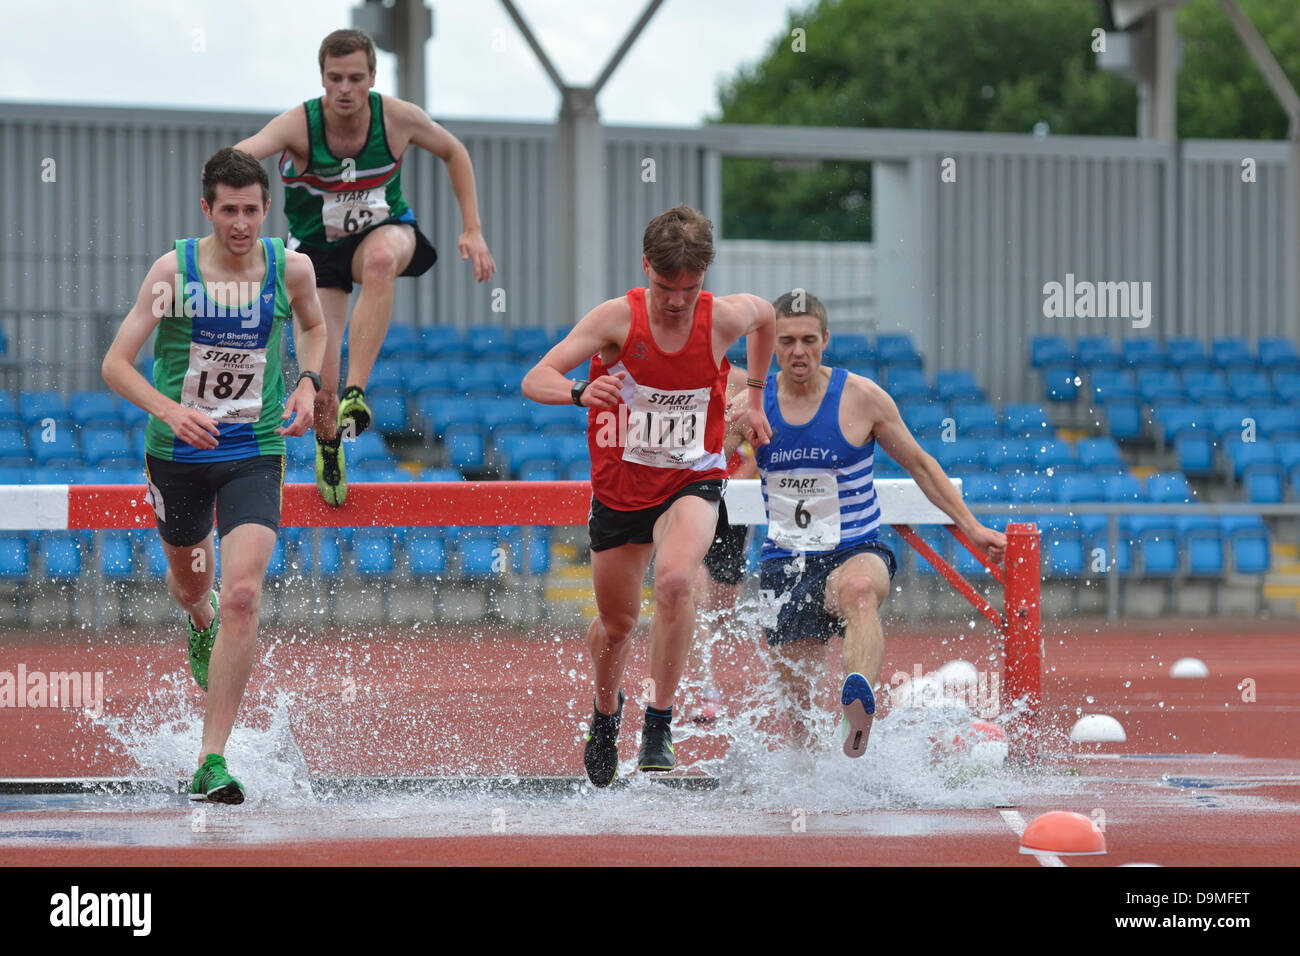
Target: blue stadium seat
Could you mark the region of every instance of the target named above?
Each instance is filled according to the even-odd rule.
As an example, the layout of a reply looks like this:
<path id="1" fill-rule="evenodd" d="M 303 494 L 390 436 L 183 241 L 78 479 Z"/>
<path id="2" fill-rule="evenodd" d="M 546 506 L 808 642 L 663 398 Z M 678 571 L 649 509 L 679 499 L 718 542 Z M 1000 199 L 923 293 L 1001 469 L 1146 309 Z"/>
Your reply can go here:
<path id="1" fill-rule="evenodd" d="M 74 423 L 82 428 L 98 426 L 102 427 L 121 428 L 122 418 L 119 408 L 119 401 L 116 395 L 105 392 L 76 392 L 69 396 L 68 404 L 70 415 Z"/>
<path id="2" fill-rule="evenodd" d="M 544 327 L 531 326 L 513 328 L 509 331 L 508 338 L 513 351 L 513 358 L 533 364 L 539 361 L 552 346 L 552 337 Z"/>
<path id="3" fill-rule="evenodd" d="M 1146 404 L 1154 404 L 1166 402 L 1182 402 L 1188 400 L 1181 378 L 1173 370 L 1165 368 L 1141 368 L 1136 375 L 1139 396 Z"/>
<path id="4" fill-rule="evenodd" d="M 494 445 L 499 444 L 504 436 L 532 433 L 535 429 L 532 422 L 531 403 L 521 398 L 502 398 L 483 411 L 483 426 L 488 432 Z"/>
<path id="5" fill-rule="evenodd" d="M 82 556 L 89 548 L 89 537 L 87 532 L 57 531 L 46 531 L 39 534 L 39 549 L 46 578 L 64 580 L 76 578 L 82 574 Z"/>
<path id="6" fill-rule="evenodd" d="M 1169 358 L 1165 348 L 1160 342 L 1151 338 L 1124 339 L 1121 348 L 1121 352 L 1124 364 L 1131 368 L 1138 369 L 1163 369 L 1169 366 Z"/>
<path id="7" fill-rule="evenodd" d="M 479 468 L 483 466 L 485 458 L 484 438 L 481 429 L 475 425 L 452 425 L 447 428 L 444 441 L 447 452 L 447 461 L 450 466 L 456 468 Z"/>
<path id="8" fill-rule="evenodd" d="M 991 438 L 1000 437 L 1003 433 L 1000 417 L 992 404 L 985 401 L 978 402 L 954 403 L 951 413 L 958 433 L 962 438 Z"/>
<path id="9" fill-rule="evenodd" d="M 1086 559 L 1083 534 L 1078 520 L 1067 516 L 1043 515 L 1033 519 L 1039 525 L 1043 573 L 1050 578 L 1079 577 L 1085 573 Z"/>
<path id="10" fill-rule="evenodd" d="M 842 333 L 832 333 L 830 344 L 827 350 L 828 354 L 827 364 L 850 366 L 874 365 L 876 361 L 876 350 L 867 336 L 859 333 Z M 739 364 L 744 365 L 744 360 Z"/>
<path id="11" fill-rule="evenodd" d="M 1240 574 L 1266 574 L 1270 568 L 1270 543 L 1268 527 L 1258 515 L 1225 515 L 1220 517 L 1220 526 L 1230 542 L 1233 570 Z"/>
<path id="12" fill-rule="evenodd" d="M 448 372 L 449 383 L 454 393 L 475 398 L 492 398 L 498 395 L 499 380 L 494 368 L 483 362 L 465 362 L 450 366 Z"/>
<path id="13" fill-rule="evenodd" d="M 448 560 L 446 540 L 437 529 L 419 528 L 412 531 L 406 542 L 406 549 L 411 575 L 418 578 L 440 577 L 446 573 Z"/>
<path id="14" fill-rule="evenodd" d="M 407 387 L 402 365 L 395 361 L 386 361 L 380 360 L 374 365 L 366 385 L 367 398 L 376 391 L 401 391 Z"/>
<path id="15" fill-rule="evenodd" d="M 1134 403 L 1117 403 L 1107 406 L 1106 413 L 1107 428 L 1111 436 L 1118 441 L 1134 441 L 1140 439 L 1143 434 L 1142 406 Z"/>
<path id="16" fill-rule="evenodd" d="M 1042 369 L 1052 366 L 1063 366 L 1072 368 L 1074 361 L 1073 350 L 1065 337 L 1058 335 L 1035 335 L 1031 341 L 1031 367 L 1038 369 Z"/>
<path id="17" fill-rule="evenodd" d="M 513 360 L 515 351 L 512 336 L 502 325 L 477 325 L 467 331 L 467 338 L 470 349 L 477 358 L 490 361 L 501 360 Z"/>
<path id="18" fill-rule="evenodd" d="M 943 430 L 943 420 L 949 416 L 944 405 L 932 403 L 899 404 L 900 417 L 913 435 L 919 437 L 939 437 Z"/>
<path id="19" fill-rule="evenodd" d="M 1178 439 L 1187 435 L 1209 436 L 1210 432 L 1207 413 L 1201 406 L 1186 404 L 1165 404 L 1152 409 L 1152 419 L 1157 436 L 1165 447 L 1173 445 Z"/>
<path id="20" fill-rule="evenodd" d="M 472 357 L 473 351 L 463 330 L 451 326 L 437 325 L 422 328 L 419 333 L 425 357 L 437 360 L 460 360 Z"/>
<path id="21" fill-rule="evenodd" d="M 990 442 L 986 446 L 986 462 L 989 469 L 1003 474 L 1030 471 L 1032 467 L 1032 443 L 1024 439 L 1002 439 Z"/>
<path id="22" fill-rule="evenodd" d="M 1175 338 L 1168 341 L 1167 350 L 1170 364 L 1184 372 L 1190 369 L 1210 369 L 1212 364 L 1204 343 L 1200 340 L 1192 338 Z"/>
<path id="23" fill-rule="evenodd" d="M 145 427 L 148 419 L 148 413 L 134 404 L 124 401 L 120 404 L 119 409 L 124 427 L 129 430 Z"/>
<path id="24" fill-rule="evenodd" d="M 18 398 L 18 409 L 20 417 L 29 431 L 34 427 L 40 427 L 52 420 L 60 431 L 71 428 L 73 423 L 66 399 L 61 392 L 48 390 L 20 392 Z"/>
<path id="25" fill-rule="evenodd" d="M 1133 372 L 1126 370 L 1099 368 L 1090 373 L 1089 386 L 1091 400 L 1097 404 L 1128 403 L 1136 402 L 1139 397 L 1136 380 Z"/>
<path id="26" fill-rule="evenodd" d="M 1010 437 L 1037 438 L 1055 436 L 1055 428 L 1043 406 L 1038 404 L 1013 404 L 1005 405 L 1004 413 L 1006 434 Z"/>
<path id="27" fill-rule="evenodd" d="M 1276 450 L 1277 462 L 1284 472 L 1286 476 L 1288 484 L 1296 496 L 1300 498 L 1300 440 L 1286 440 L 1276 443 Z"/>
<path id="28" fill-rule="evenodd" d="M 1180 548 L 1186 559 L 1186 572 L 1192 576 L 1221 577 L 1225 569 L 1224 536 L 1218 520 L 1214 516 L 1190 515 L 1180 515 L 1173 518 L 1180 543 Z"/>
<path id="29" fill-rule="evenodd" d="M 1271 372 L 1282 370 L 1300 371 L 1300 351 L 1292 340 L 1284 338 L 1266 338 L 1260 338 L 1257 344 L 1259 365 Z"/>
<path id="30" fill-rule="evenodd" d="M 1040 474 L 1021 474 L 1010 478 L 1012 500 L 1019 504 L 1041 504 L 1050 502 L 1054 499 L 1055 484 L 1051 478 Z"/>
<path id="31" fill-rule="evenodd" d="M 1121 526 L 1118 530 L 1115 555 L 1109 555 L 1109 520 L 1107 515 L 1079 515 L 1078 521 L 1083 537 L 1089 571 L 1091 573 L 1093 555 L 1099 549 L 1108 564 L 1113 564 L 1120 575 L 1128 575 L 1132 573 L 1132 544 L 1125 535 L 1126 529 Z"/>
<path id="32" fill-rule="evenodd" d="M 461 561 L 461 574 L 469 578 L 482 578 L 499 576 L 504 569 L 500 565 L 499 559 L 502 553 L 498 550 L 500 546 L 495 529 L 481 529 L 494 531 L 492 536 L 462 536 L 458 544 Z"/>
<path id="33" fill-rule="evenodd" d="M 1041 369 L 1044 388 L 1044 396 L 1048 402 L 1062 403 L 1075 401 L 1079 393 L 1082 380 L 1076 369 L 1071 365 L 1049 365 Z"/>
<path id="34" fill-rule="evenodd" d="M 909 334 L 880 334 L 877 339 L 876 348 L 877 364 L 891 368 L 891 372 L 900 368 L 913 368 L 920 369 L 923 365 L 923 360 L 913 343 Z"/>
<path id="35" fill-rule="evenodd" d="M 22 467 L 32 462 L 26 436 L 20 427 L 0 427 L 0 465 L 16 467 Z"/>
<path id="36" fill-rule="evenodd" d="M 1062 503 L 1083 502 L 1099 502 L 1103 500 L 1101 479 L 1097 475 L 1081 474 L 1065 474 L 1056 480 L 1057 500 Z"/>
<path id="37" fill-rule="evenodd" d="M 1274 442 L 1300 439 L 1300 411 L 1289 405 L 1260 407 L 1255 414 L 1257 426 L 1257 438 L 1266 439 Z"/>
<path id="38" fill-rule="evenodd" d="M 1274 391 L 1272 383 L 1268 375 L 1259 369 L 1248 369 L 1236 368 L 1228 371 L 1227 378 L 1229 389 L 1233 400 L 1242 403 L 1267 403 L 1274 401 Z"/>
<path id="39" fill-rule="evenodd" d="M 28 436 L 33 459 L 38 466 L 75 467 L 82 463 L 81 451 L 72 426 L 58 426 L 48 429 L 38 424 L 31 427 Z"/>
<path id="40" fill-rule="evenodd" d="M 417 418 L 423 423 L 421 431 L 442 438 L 450 426 L 471 426 L 482 430 L 486 408 L 492 405 L 490 401 L 463 397 L 447 398 L 446 396 L 429 393 L 421 393 L 417 398 Z"/>
<path id="41" fill-rule="evenodd" d="M 107 531 L 102 534 L 99 556 L 102 573 L 108 579 L 123 579 L 131 577 L 135 573 L 134 542 L 129 533 L 120 531 Z"/>
<path id="42" fill-rule="evenodd" d="M 414 328 L 406 325 L 390 324 L 384 339 L 380 346 L 379 359 L 384 360 L 398 360 L 418 358 L 424 353 L 424 346 L 421 340 L 419 332 Z"/>
<path id="43" fill-rule="evenodd" d="M 409 424 L 406 401 L 404 393 L 384 392 L 373 394 L 367 392 L 367 402 L 372 410 L 374 426 L 384 435 L 394 435 L 407 431 Z"/>
<path id="44" fill-rule="evenodd" d="M 1113 438 L 1103 437 L 1102 438 L 1082 439 L 1077 443 L 1078 465 L 1085 470 L 1094 470 L 1115 471 L 1124 469 L 1126 464 L 1118 445 Z"/>
<path id="45" fill-rule="evenodd" d="M 1073 446 L 1066 442 L 1053 439 L 1036 439 L 1033 448 L 1033 459 L 1035 467 L 1041 471 L 1052 470 L 1054 474 L 1078 470 L 1080 466 L 1077 452 Z"/>
<path id="46" fill-rule="evenodd" d="M 395 536 L 386 528 L 360 528 L 355 531 L 352 541 L 352 553 L 355 570 L 361 577 L 387 577 L 393 574 L 395 567 Z"/>
<path id="47" fill-rule="evenodd" d="M 985 474 L 971 474 L 962 477 L 963 484 L 962 488 L 963 500 L 970 502 L 987 502 L 1011 500 L 1011 484 L 1014 479 L 1000 476 Z"/>
<path id="48" fill-rule="evenodd" d="M 1222 371 L 1196 367 L 1185 369 L 1182 373 L 1182 380 L 1187 394 L 1190 399 L 1203 405 L 1207 404 L 1226 403 L 1231 400 L 1227 377 Z"/>
<path id="49" fill-rule="evenodd" d="M 973 470 L 978 473 L 986 470 L 985 442 L 977 439 L 962 438 L 952 442 L 940 442 L 935 456 L 945 471 L 952 475 L 960 474 L 967 475 Z"/>
<path id="50" fill-rule="evenodd" d="M 589 466 L 590 460 L 589 448 L 586 435 L 582 433 L 557 437 L 555 441 L 555 459 L 557 466 L 562 472 L 566 472 L 574 465 Z"/>
<path id="51" fill-rule="evenodd" d="M 1175 472 L 1163 472 L 1150 475 L 1147 479 L 1147 500 L 1158 503 L 1187 503 L 1193 501 L 1193 494 L 1187 479 L 1183 474 Z"/>
<path id="52" fill-rule="evenodd" d="M 518 480 L 527 481 L 560 481 L 560 470 L 556 462 L 549 462 L 533 461 L 521 466 L 517 475 Z"/>
<path id="53" fill-rule="evenodd" d="M 539 465 L 555 468 L 558 440 L 546 436 L 527 434 L 507 437 L 497 448 L 499 460 L 512 475 L 518 475 L 523 467 L 529 464 Z"/>
<path id="54" fill-rule="evenodd" d="M 1240 337 L 1221 337 L 1212 339 L 1211 348 L 1211 358 L 1214 365 L 1219 368 L 1226 370 L 1237 368 L 1256 368 L 1256 359 L 1245 339 Z"/>
<path id="55" fill-rule="evenodd" d="M 27 533 L 6 531 L 0 533 L 0 579 L 13 580 L 23 580 L 28 578 L 31 572 L 31 542 Z"/>
<path id="56" fill-rule="evenodd" d="M 1132 515 L 1126 524 L 1136 546 L 1140 572 L 1146 577 L 1172 577 L 1180 572 L 1180 554 L 1177 535 L 1171 516 L 1162 515 Z"/>
<path id="57" fill-rule="evenodd" d="M 920 402 L 930 402 L 934 397 L 934 392 L 921 369 L 908 366 L 902 366 L 889 369 L 885 387 L 888 393 L 897 403 Z"/>
<path id="58" fill-rule="evenodd" d="M 1277 467 L 1276 451 L 1273 443 L 1267 441 L 1247 442 L 1237 440 L 1226 442 L 1223 447 L 1225 458 L 1231 465 L 1233 478 L 1237 480 L 1244 480 L 1248 469 L 1264 467 Z"/>
<path id="59" fill-rule="evenodd" d="M 590 461 L 573 461 L 566 469 L 564 475 L 564 480 L 575 481 L 590 481 L 591 476 L 590 471 Z"/>
<path id="60" fill-rule="evenodd" d="M 1076 353 L 1078 364 L 1093 373 L 1099 370 L 1119 368 L 1122 363 L 1122 356 L 1114 341 L 1109 336 L 1082 336 L 1076 340 Z"/>
<path id="61" fill-rule="evenodd" d="M 132 451 L 125 436 L 120 428 L 87 428 L 82 434 L 82 452 L 85 462 L 92 466 L 100 466 L 108 463 L 117 462 L 135 464 L 138 460 Z"/>
<path id="62" fill-rule="evenodd" d="M 979 386 L 972 372 L 964 368 L 936 372 L 935 380 L 935 390 L 940 401 L 985 401 L 984 391 Z"/>
<path id="63" fill-rule="evenodd" d="M 0 463 L 0 485 L 20 485 L 36 483 L 33 476 L 34 463 L 28 460 L 23 464 L 6 464 Z"/>
<path id="64" fill-rule="evenodd" d="M 344 439 L 345 446 L 345 461 L 349 464 L 359 464 L 363 462 L 381 462 L 391 464 L 393 460 L 382 438 L 374 430 L 369 430 L 351 440 Z"/>
<path id="65" fill-rule="evenodd" d="M 450 468 L 427 468 L 421 472 L 419 480 L 423 482 L 439 482 L 460 481 L 464 480 L 463 475 L 457 470 Z"/>
<path id="66" fill-rule="evenodd" d="M 1130 473 L 1100 477 L 1102 497 L 1105 502 L 1133 502 L 1144 500 L 1144 485 L 1138 477 Z"/>
<path id="67" fill-rule="evenodd" d="M 8 389 L 0 389 L 0 428 L 6 428 L 10 427 L 21 428 L 24 423 L 18 413 L 18 408 L 13 395 Z"/>
<path id="68" fill-rule="evenodd" d="M 454 394 L 451 389 L 448 364 L 439 361 L 401 362 L 403 381 L 401 387 L 409 395 L 417 396 L 423 393 L 435 393 L 450 396 Z"/>
<path id="69" fill-rule="evenodd" d="M 534 428 L 543 434 L 560 433 L 570 433 L 578 429 L 585 429 L 588 417 L 587 409 L 569 405 L 546 405 L 535 403 L 529 403 L 529 412 Z"/>
<path id="70" fill-rule="evenodd" d="M 1300 402 L 1300 372 L 1284 371 L 1276 371 L 1273 376 L 1274 389 L 1280 400 L 1289 404 Z"/>
<path id="71" fill-rule="evenodd" d="M 1215 441 L 1206 435 L 1202 436 L 1190 434 L 1184 434 L 1175 441 L 1174 448 L 1180 470 L 1189 475 L 1199 477 L 1211 475 L 1214 471 L 1215 455 Z"/>

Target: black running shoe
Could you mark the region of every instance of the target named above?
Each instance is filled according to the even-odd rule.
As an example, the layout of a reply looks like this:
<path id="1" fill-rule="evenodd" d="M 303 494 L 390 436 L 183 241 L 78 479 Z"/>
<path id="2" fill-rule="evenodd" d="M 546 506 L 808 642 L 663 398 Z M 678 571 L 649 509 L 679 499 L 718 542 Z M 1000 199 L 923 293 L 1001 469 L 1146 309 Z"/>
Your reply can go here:
<path id="1" fill-rule="evenodd" d="M 601 714 L 593 705 L 593 716 L 584 749 L 584 765 L 588 778 L 594 786 L 603 788 L 609 785 L 617 775 L 618 759 L 617 740 L 621 724 L 624 695 L 620 689 L 618 697 L 618 709 L 614 715 Z"/>
<path id="2" fill-rule="evenodd" d="M 637 768 L 641 771 L 669 771 L 675 769 L 675 758 L 670 725 L 647 722 L 642 732 Z"/>

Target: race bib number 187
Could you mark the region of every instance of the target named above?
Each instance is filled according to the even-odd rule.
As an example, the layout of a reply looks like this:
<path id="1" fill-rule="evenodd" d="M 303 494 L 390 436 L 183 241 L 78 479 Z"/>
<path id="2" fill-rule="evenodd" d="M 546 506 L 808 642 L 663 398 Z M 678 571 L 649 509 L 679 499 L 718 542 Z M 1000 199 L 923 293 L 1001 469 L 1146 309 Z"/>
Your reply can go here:
<path id="1" fill-rule="evenodd" d="M 241 423 L 256 423 L 261 416 L 266 353 L 264 349 L 253 350 L 217 347 L 192 343 L 189 366 L 183 383 L 181 401 L 183 405 L 201 410 L 220 422 Z"/>

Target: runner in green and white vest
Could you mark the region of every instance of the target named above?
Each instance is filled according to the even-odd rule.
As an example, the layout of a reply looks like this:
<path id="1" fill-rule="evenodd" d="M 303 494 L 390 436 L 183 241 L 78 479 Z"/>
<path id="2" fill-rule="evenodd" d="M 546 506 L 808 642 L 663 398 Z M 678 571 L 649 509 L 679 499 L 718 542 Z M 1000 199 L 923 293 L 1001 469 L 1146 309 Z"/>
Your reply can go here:
<path id="1" fill-rule="evenodd" d="M 497 268 L 481 232 L 472 164 L 463 144 L 412 103 L 374 92 L 376 59 L 372 40 L 361 30 L 337 30 L 323 40 L 318 57 L 325 94 L 285 112 L 236 147 L 261 160 L 276 154 L 286 194 L 285 210 L 289 223 L 288 247 L 305 253 L 313 262 L 329 337 L 316 409 L 316 480 L 323 499 L 337 506 L 346 500 L 345 438 L 358 436 L 372 423 L 364 391 L 390 322 L 395 278 L 426 273 L 438 258 L 434 247 L 420 229 L 401 191 L 402 158 L 409 144 L 422 148 L 444 161 L 460 208 L 463 227 L 457 244 L 461 259 L 471 261 L 476 281 L 486 282 Z M 352 313 L 347 379 L 339 396 L 341 346 L 348 323 L 348 301 L 355 282 L 362 286 Z"/>
<path id="2" fill-rule="evenodd" d="M 153 264 L 101 367 L 106 382 L 118 395 L 149 413 L 145 462 L 148 490 L 168 567 L 166 578 L 170 594 L 185 615 L 190 670 L 206 697 L 203 736 L 190 800 L 240 804 L 244 790 L 225 765 L 224 751 L 253 664 L 262 584 L 279 531 L 285 436 L 302 436 L 310 429 L 327 334 L 310 259 L 284 248 L 279 238 L 258 239 L 270 203 L 267 172 L 249 154 L 226 147 L 204 164 L 202 209 L 213 227 L 210 236 L 180 240 Z M 287 400 L 279 358 L 281 333 L 292 312 L 301 329 L 298 354 L 302 372 Z M 149 336 L 154 335 L 153 384 L 133 368 L 137 356 Z M 214 516 L 221 539 L 222 577 L 218 593 L 215 585 Z"/>

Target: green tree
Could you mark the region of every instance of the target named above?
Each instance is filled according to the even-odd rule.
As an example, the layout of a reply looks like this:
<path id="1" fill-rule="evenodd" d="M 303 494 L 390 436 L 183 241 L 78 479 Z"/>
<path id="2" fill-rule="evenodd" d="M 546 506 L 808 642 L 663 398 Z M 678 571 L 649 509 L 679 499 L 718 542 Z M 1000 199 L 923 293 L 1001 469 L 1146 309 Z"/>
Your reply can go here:
<path id="1" fill-rule="evenodd" d="M 1051 134 L 1135 136 L 1138 93 L 1133 83 L 1097 68 L 1092 31 L 1103 25 L 1103 14 L 1096 0 L 820 0 L 789 13 L 785 30 L 773 40 L 762 58 L 722 84 L 717 122 L 1030 133 L 1041 122 Z M 870 167 L 866 162 L 790 168 L 769 161 L 728 157 L 723 165 L 725 237 L 869 240 L 870 236 Z M 1285 135 L 1285 118 L 1215 0 L 1196 0 L 1177 15 L 1185 52 L 1179 83 L 1179 123 L 1181 136 L 1271 138 Z M 1242 0 L 1242 5 L 1293 79 L 1300 78 L 1300 22 L 1293 0 Z"/>

